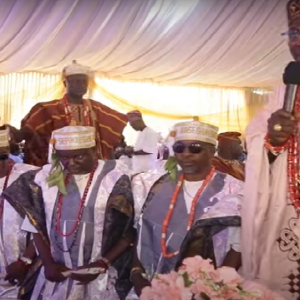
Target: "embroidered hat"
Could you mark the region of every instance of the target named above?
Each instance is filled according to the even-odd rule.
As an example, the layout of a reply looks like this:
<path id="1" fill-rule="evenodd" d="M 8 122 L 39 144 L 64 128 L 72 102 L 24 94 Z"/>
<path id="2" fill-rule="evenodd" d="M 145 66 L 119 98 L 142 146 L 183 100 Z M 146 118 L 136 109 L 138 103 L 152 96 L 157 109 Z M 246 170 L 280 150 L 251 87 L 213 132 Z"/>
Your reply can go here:
<path id="1" fill-rule="evenodd" d="M 71 65 L 65 67 L 62 72 L 62 78 L 64 79 L 68 77 L 68 76 L 81 74 L 89 76 L 91 76 L 92 72 L 91 73 L 91 68 L 78 64 L 76 60 L 73 60 Z"/>
<path id="2" fill-rule="evenodd" d="M 175 124 L 174 129 L 174 136 L 175 142 L 181 140 L 195 140 L 208 143 L 215 145 L 216 145 L 218 133 L 219 128 L 215 126 L 205 123 L 198 121 L 190 121 L 186 122 L 182 122 Z"/>
<path id="3" fill-rule="evenodd" d="M 91 148 L 96 145 L 95 134 L 95 128 L 88 126 L 67 126 L 60 129 L 56 130 L 52 132 L 52 137 L 50 142 L 55 150 L 74 150 Z"/>

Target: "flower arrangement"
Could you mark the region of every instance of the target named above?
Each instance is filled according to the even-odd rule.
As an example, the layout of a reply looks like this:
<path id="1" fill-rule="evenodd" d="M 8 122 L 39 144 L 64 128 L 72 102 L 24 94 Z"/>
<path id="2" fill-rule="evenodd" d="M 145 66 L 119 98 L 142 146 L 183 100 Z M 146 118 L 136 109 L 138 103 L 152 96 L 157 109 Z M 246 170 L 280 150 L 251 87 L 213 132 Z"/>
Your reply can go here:
<path id="1" fill-rule="evenodd" d="M 152 286 L 144 288 L 141 295 L 140 300 L 245 300 L 284 300 L 283 297 L 267 289 L 263 286 L 253 282 L 243 280 L 233 268 L 223 267 L 215 269 L 210 260 L 205 260 L 198 256 L 191 258 L 187 258 L 183 261 L 183 265 L 178 272 L 173 271 L 169 274 L 158 274 L 152 281 Z"/>

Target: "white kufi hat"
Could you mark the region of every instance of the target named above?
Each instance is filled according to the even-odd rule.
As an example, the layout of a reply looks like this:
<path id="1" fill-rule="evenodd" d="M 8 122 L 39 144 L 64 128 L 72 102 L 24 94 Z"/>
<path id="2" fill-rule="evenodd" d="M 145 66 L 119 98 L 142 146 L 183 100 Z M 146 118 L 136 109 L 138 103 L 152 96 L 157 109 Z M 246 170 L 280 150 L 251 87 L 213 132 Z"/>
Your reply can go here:
<path id="1" fill-rule="evenodd" d="M 78 64 L 76 60 L 73 60 L 72 64 L 68 66 L 65 67 L 62 72 L 62 76 L 63 80 L 67 77 L 73 75 L 77 75 L 81 74 L 89 76 L 91 76 L 92 72 L 91 73 L 91 68 Z"/>
<path id="2" fill-rule="evenodd" d="M 96 143 L 96 135 L 94 127 L 86 126 L 67 126 L 60 129 L 53 131 L 49 147 L 49 161 L 51 161 L 53 151 L 58 150 L 71 150 L 86 149 L 95 147 Z"/>
<path id="3" fill-rule="evenodd" d="M 209 143 L 215 145 L 217 144 L 218 131 L 219 129 L 218 127 L 205 123 L 198 121 L 189 121 L 187 122 L 182 122 L 175 124 L 174 129 L 174 140 L 175 142 L 181 140 L 195 140 L 197 141 Z"/>

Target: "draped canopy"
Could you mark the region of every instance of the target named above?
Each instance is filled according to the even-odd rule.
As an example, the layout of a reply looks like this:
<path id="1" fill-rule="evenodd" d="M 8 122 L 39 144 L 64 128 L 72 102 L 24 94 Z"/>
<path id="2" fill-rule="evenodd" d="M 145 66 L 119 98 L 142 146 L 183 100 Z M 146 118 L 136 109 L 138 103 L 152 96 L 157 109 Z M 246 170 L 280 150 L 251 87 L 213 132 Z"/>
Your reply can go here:
<path id="1" fill-rule="evenodd" d="M 281 80 L 282 69 L 291 58 L 286 43 L 286 39 L 281 35 L 286 29 L 285 0 L 101 0 L 1 0 L 0 5 L 0 72 L 4 73 L 32 71 L 36 72 L 57 73 L 74 59 L 83 64 L 91 66 L 99 76 L 116 80 L 142 80 L 179 85 L 186 84 L 197 84 L 229 86 L 267 87 L 278 84 Z"/>

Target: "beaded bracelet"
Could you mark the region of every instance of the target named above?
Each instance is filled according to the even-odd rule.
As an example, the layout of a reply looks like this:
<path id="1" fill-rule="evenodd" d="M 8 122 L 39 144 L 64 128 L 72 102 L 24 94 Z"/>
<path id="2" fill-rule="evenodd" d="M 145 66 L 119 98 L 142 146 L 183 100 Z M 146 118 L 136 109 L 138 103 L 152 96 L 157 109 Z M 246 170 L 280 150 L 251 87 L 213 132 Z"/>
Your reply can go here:
<path id="1" fill-rule="evenodd" d="M 264 139 L 264 144 L 265 148 L 275 156 L 277 156 L 282 153 L 286 150 L 287 150 L 288 145 L 288 141 L 287 141 L 281 146 L 273 146 L 270 141 L 269 137 L 269 133 L 268 135 L 267 133 Z"/>
<path id="2" fill-rule="evenodd" d="M 102 257 L 96 261 L 103 266 L 107 271 L 111 265 L 108 259 L 107 259 L 103 257 Z"/>

